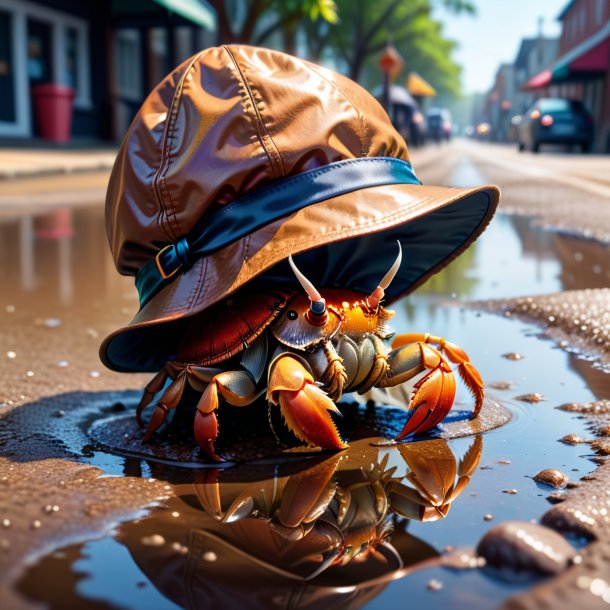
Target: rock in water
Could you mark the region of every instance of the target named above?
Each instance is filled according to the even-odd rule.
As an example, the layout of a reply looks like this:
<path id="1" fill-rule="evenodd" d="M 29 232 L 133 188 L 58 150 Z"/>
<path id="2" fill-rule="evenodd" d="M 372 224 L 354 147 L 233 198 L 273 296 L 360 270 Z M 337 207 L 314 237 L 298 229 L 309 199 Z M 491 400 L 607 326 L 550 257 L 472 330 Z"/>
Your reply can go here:
<path id="1" fill-rule="evenodd" d="M 568 476 L 559 470 L 557 469 L 548 468 L 539 472 L 533 477 L 535 482 L 549 485 L 557 489 L 564 488 L 568 484 L 569 480 Z"/>
<path id="2" fill-rule="evenodd" d="M 477 547 L 477 553 L 486 560 L 486 566 L 492 569 L 493 573 L 508 580 L 516 580 L 543 574 L 557 574 L 569 566 L 577 555 L 577 551 L 559 534 L 552 530 L 543 526 L 521 521 L 507 521 L 491 529 L 480 541 Z"/>

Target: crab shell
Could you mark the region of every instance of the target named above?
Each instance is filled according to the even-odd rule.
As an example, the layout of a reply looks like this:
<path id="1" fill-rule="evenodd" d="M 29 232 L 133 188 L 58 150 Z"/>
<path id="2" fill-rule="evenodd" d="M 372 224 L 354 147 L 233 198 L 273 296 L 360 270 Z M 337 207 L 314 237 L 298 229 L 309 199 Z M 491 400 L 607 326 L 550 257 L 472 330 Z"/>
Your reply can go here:
<path id="1" fill-rule="evenodd" d="M 310 301 L 307 296 L 291 292 L 243 293 L 224 301 L 205 314 L 195 317 L 187 329 L 177 355 L 178 362 L 208 366 L 222 362 L 238 354 L 246 348 L 277 320 L 270 330 L 275 338 L 283 345 L 299 351 L 310 351 L 331 338 L 340 330 L 344 333 L 355 337 L 374 331 L 383 332 L 384 319 L 390 318 L 392 314 L 381 307 L 368 308 L 363 294 L 343 289 L 322 290 L 327 303 L 327 315 L 323 324 L 309 319 Z"/>

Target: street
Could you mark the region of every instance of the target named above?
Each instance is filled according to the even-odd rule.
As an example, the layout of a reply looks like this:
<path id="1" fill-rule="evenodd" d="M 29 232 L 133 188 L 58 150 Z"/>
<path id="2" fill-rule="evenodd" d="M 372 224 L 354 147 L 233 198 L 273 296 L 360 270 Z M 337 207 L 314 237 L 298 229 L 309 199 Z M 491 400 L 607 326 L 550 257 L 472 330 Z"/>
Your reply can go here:
<path id="1" fill-rule="evenodd" d="M 462 345 L 479 368 L 494 398 L 514 411 L 514 421 L 482 436 L 486 447 L 468 493 L 457 499 L 450 517 L 433 525 L 413 522 L 408 532 L 436 547 L 474 547 L 487 526 L 482 516 L 493 515 L 492 525 L 519 513 L 519 518 L 539 520 L 548 509 L 548 488 L 542 490 L 529 479 L 544 467 L 560 467 L 575 480 L 597 467 L 578 449 L 556 441 L 569 432 L 604 440 L 608 435 L 608 408 L 597 408 L 594 425 L 554 408 L 564 403 L 604 405 L 610 394 L 610 163 L 605 156 L 568 154 L 562 152 L 520 153 L 512 146 L 457 139 L 447 144 L 411 150 L 414 171 L 424 183 L 451 186 L 498 184 L 502 191 L 500 213 L 480 240 L 448 269 L 393 308 L 398 311 L 392 326 L 444 335 Z M 145 508 L 161 504 L 158 513 L 167 517 L 166 498 L 173 507 L 182 489 L 172 478 L 176 474 L 151 460 L 118 457 L 97 448 L 84 427 L 70 440 L 53 431 L 65 415 L 78 419 L 84 401 L 100 404 L 134 400 L 134 394 L 121 395 L 125 389 L 140 389 L 149 377 L 112 373 L 101 366 L 97 352 L 102 337 L 130 320 L 138 306 L 132 279 L 118 276 L 112 263 L 104 229 L 103 194 L 108 171 L 88 171 L 85 164 L 77 172 L 0 180 L 0 277 L 3 287 L 0 300 L 0 359 L 4 373 L 0 379 L 0 414 L 9 424 L 0 437 L 0 571 L 8 608 L 31 608 L 39 598 L 33 587 L 32 557 L 52 564 L 54 551 L 69 548 L 68 557 L 96 549 L 94 539 L 111 540 L 117 523 L 128 523 Z M 501 603 L 513 595 L 526 595 L 532 585 L 562 592 L 554 607 L 570 607 L 574 595 L 587 588 L 575 584 L 579 577 L 609 581 L 607 566 L 595 559 L 609 547 L 606 506 L 592 501 L 584 484 L 569 511 L 597 511 L 598 519 L 585 533 L 600 540 L 572 580 L 542 585 L 537 581 L 506 587 L 471 570 L 456 578 L 438 564 L 387 586 L 391 600 L 405 595 L 407 580 L 423 604 L 431 593 L 425 587 L 432 577 L 448 584 L 436 593 L 435 602 L 455 603 L 457 588 L 479 591 L 478 603 Z M 469 443 L 459 439 L 449 446 L 459 454 Z M 608 469 L 603 463 L 595 476 L 606 481 Z M 101 163 L 92 154 L 89 169 L 97 170 Z M 505 356 L 514 352 L 525 357 L 520 363 Z M 96 597 L 82 592 L 75 603 Z M 50 166 L 61 168 L 61 151 Z M 521 493 L 516 496 L 501 492 L 514 487 Z M 33 423 L 27 413 L 36 413 L 41 421 Z M 93 421 L 88 410 L 80 423 Z M 151 607 L 166 599 L 157 594 Z M 62 584 L 67 577 L 61 573 L 55 579 Z M 541 400 L 522 400 L 538 394 Z"/>

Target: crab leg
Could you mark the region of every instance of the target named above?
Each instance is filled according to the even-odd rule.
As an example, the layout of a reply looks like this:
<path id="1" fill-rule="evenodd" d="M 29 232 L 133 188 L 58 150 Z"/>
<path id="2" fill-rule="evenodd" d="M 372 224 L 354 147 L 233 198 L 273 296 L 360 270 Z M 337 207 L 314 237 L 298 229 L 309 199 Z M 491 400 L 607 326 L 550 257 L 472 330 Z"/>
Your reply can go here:
<path id="1" fill-rule="evenodd" d="M 143 441 L 148 441 L 152 435 L 165 421 L 170 410 L 176 408 L 180 402 L 186 388 L 187 382 L 187 372 L 185 368 L 167 388 L 159 400 L 148 423 L 147 428 L 143 437 Z M 158 378 L 154 378 L 152 383 Z"/>
<path id="2" fill-rule="evenodd" d="M 245 371 L 227 371 L 215 375 L 209 382 L 198 403 L 194 423 L 194 436 L 202 450 L 215 461 L 222 461 L 215 453 L 214 442 L 218 435 L 218 422 L 216 414 L 219 403 L 219 393 L 230 404 L 234 406 L 246 406 L 254 402 L 259 395 L 255 390 L 256 385 L 250 374 Z"/>
<path id="3" fill-rule="evenodd" d="M 269 368 L 267 397 L 272 404 L 279 405 L 283 417 L 288 427 L 297 437 L 306 442 L 327 449 L 341 450 L 347 447 L 340 437 L 328 411 L 339 412 L 333 401 L 315 384 L 309 365 L 297 355 L 289 353 L 282 353 L 273 360 Z"/>
<path id="4" fill-rule="evenodd" d="M 428 373 L 414 385 L 416 390 L 409 405 L 409 410 L 415 410 L 401 432 L 395 440 L 400 439 L 411 433 L 421 433 L 427 431 L 442 421 L 451 408 L 455 397 L 456 384 L 451 368 L 438 351 L 425 343 L 421 342 L 406 345 L 394 350 L 388 355 L 389 373 L 380 380 L 377 386 L 382 387 L 394 386 L 407 381 L 422 371 L 429 369 Z"/>
<path id="5" fill-rule="evenodd" d="M 142 419 L 142 413 L 147 406 L 151 403 L 154 397 L 164 386 L 169 376 L 169 373 L 166 366 L 164 366 L 145 387 L 143 395 L 136 409 L 136 418 L 139 425 L 143 427 L 144 423 Z"/>
<path id="6" fill-rule="evenodd" d="M 475 405 L 471 419 L 476 418 L 480 411 L 483 403 L 484 395 L 484 383 L 478 371 L 470 361 L 469 357 L 464 350 L 457 345 L 447 341 L 442 337 L 429 335 L 430 334 L 406 334 L 397 336 L 391 347 L 396 348 L 408 344 L 418 342 L 431 343 L 436 344 L 444 355 L 452 362 L 458 365 L 458 371 L 462 379 L 472 394 L 475 400 Z"/>

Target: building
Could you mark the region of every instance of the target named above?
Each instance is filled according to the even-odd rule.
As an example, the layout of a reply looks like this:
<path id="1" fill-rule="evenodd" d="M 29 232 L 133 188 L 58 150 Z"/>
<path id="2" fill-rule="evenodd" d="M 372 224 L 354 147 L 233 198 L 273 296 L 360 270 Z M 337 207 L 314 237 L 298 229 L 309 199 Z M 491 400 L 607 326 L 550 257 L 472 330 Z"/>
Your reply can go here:
<path id="1" fill-rule="evenodd" d="M 0 0 L 0 138 L 34 138 L 38 135 L 37 120 L 33 109 L 32 86 L 49 83 L 69 86 L 74 89 L 72 135 L 76 137 L 117 140 L 121 138 L 147 93 L 169 70 L 201 48 L 214 42 L 215 13 L 203 0 Z"/>
<path id="2" fill-rule="evenodd" d="M 610 152 L 610 2 L 606 0 L 570 0 L 557 18 L 562 22 L 562 31 L 559 43 L 559 56 L 548 69 L 541 71 L 528 81 L 528 87 L 538 93 L 546 91 L 550 95 L 573 99 L 581 100 L 593 115 L 595 126 L 595 137 L 593 149 L 598 152 Z"/>
<path id="3" fill-rule="evenodd" d="M 536 88 L 528 88 L 528 83 L 533 77 L 548 68 L 557 58 L 559 51 L 559 40 L 552 38 L 544 38 L 541 33 L 535 38 L 523 39 L 515 61 L 515 84 L 516 98 L 513 106 L 514 114 L 524 114 L 544 92 Z"/>
<path id="4" fill-rule="evenodd" d="M 496 73 L 493 85 L 486 98 L 484 114 L 485 120 L 490 123 L 491 131 L 491 136 L 494 140 L 501 141 L 511 140 L 514 136 L 511 129 L 511 123 L 512 117 L 525 113 L 533 104 L 537 98 L 545 93 L 545 89 L 531 88 L 528 85 L 537 74 L 550 66 L 557 57 L 559 48 L 559 40 L 543 37 L 540 23 L 540 30 L 537 37 L 522 39 L 515 60 L 512 64 L 501 64 Z"/>
<path id="5" fill-rule="evenodd" d="M 515 69 L 513 64 L 501 64 L 496 73 L 492 89 L 487 99 L 486 108 L 486 116 L 491 128 L 491 138 L 497 141 L 506 141 L 508 138 L 508 132 L 510 125 L 510 119 L 515 101 Z"/>

